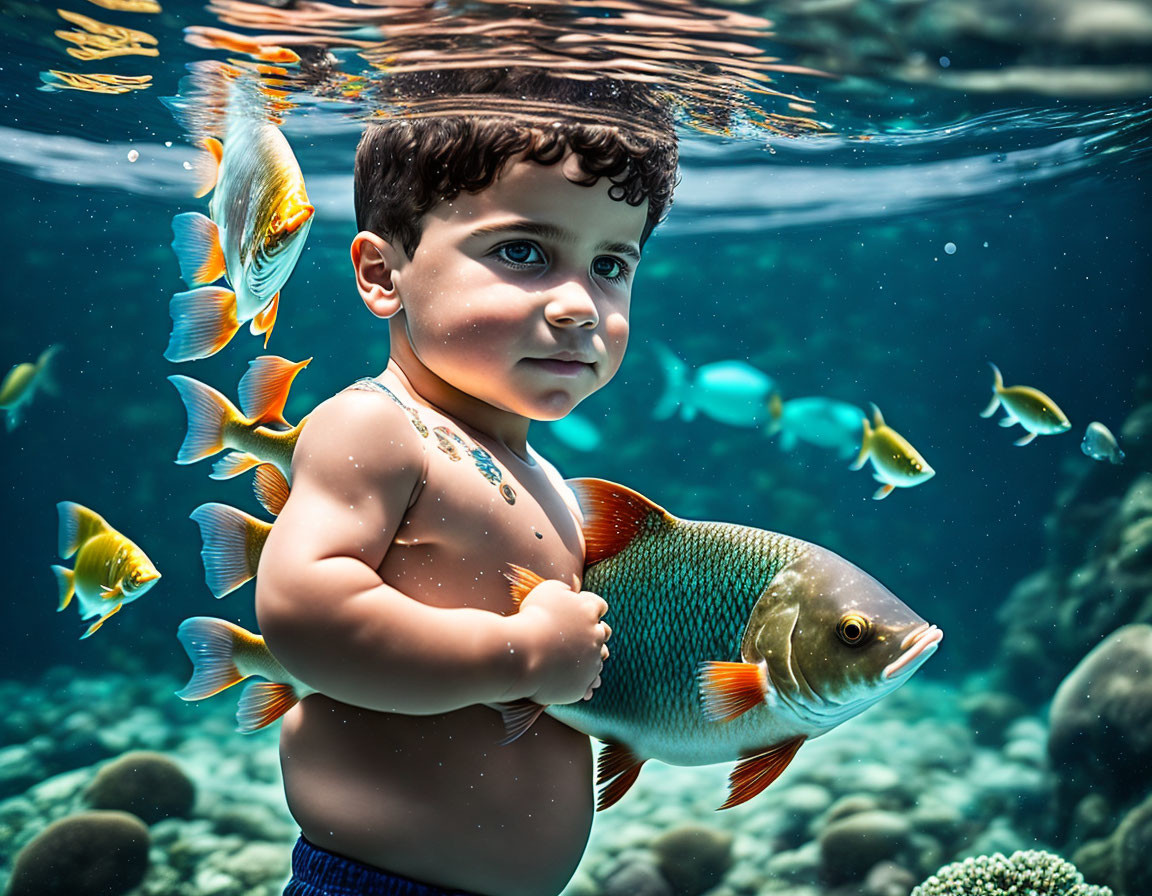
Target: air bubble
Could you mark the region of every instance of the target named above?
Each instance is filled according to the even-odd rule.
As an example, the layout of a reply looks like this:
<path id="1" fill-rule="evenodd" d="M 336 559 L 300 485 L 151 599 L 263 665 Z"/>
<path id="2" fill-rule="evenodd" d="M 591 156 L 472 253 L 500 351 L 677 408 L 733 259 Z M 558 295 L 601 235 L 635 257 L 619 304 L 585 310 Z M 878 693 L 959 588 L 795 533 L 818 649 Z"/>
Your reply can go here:
<path id="1" fill-rule="evenodd" d="M 949 242 L 945 244 L 944 250 L 946 254 L 951 255 L 955 254 L 957 250 L 956 244 L 952 242 Z"/>
<path id="2" fill-rule="evenodd" d="M 130 163 L 133 163 L 137 161 L 139 157 L 138 151 L 132 148 L 127 154 L 127 158 Z"/>

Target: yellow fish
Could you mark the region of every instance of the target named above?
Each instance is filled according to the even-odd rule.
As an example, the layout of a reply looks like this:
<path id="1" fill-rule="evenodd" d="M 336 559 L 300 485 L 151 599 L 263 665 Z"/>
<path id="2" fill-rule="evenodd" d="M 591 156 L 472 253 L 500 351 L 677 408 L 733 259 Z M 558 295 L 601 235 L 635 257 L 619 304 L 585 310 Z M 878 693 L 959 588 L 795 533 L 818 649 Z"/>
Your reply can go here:
<path id="1" fill-rule="evenodd" d="M 314 212 L 306 193 L 303 177 L 288 142 L 276 125 L 246 112 L 234 101 L 226 119 L 224 143 L 210 136 L 203 141 L 212 158 L 212 171 L 198 195 L 214 190 L 208 216 L 194 212 L 178 214 L 173 218 L 174 247 L 183 278 L 191 290 L 174 295 L 169 305 L 174 327 L 164 356 L 174 363 L 207 357 L 221 350 L 247 321 L 253 334 L 265 334 L 265 346 L 276 321 L 280 289 L 290 276 L 303 248 Z M 209 285 L 224 276 L 231 288 Z"/>
<path id="2" fill-rule="evenodd" d="M 217 463 L 212 476 L 218 479 L 229 478 L 263 463 L 272 463 L 287 481 L 290 477 L 292 454 L 307 417 L 292 427 L 282 415 L 293 379 L 312 359 L 294 362 L 270 354 L 253 360 L 239 383 L 240 410 L 218 391 L 195 379 L 180 374 L 167 377 L 177 389 L 186 409 L 188 421 L 187 433 L 177 456 L 177 464 L 190 464 L 229 448 L 237 449 Z"/>
<path id="3" fill-rule="evenodd" d="M 1027 386 L 1005 387 L 999 367 L 989 362 L 994 375 L 993 397 L 980 416 L 987 418 L 992 416 L 1000 405 L 1004 406 L 1006 414 L 999 422 L 1002 427 L 1010 427 L 1018 423 L 1027 431 L 1026 435 L 1015 441 L 1015 446 L 1024 446 L 1033 441 L 1037 435 L 1059 434 L 1072 428 L 1069 419 L 1050 397 L 1035 388 Z"/>
<path id="4" fill-rule="evenodd" d="M 872 403 L 873 419 L 871 426 L 866 416 L 863 420 L 863 434 L 860 452 L 850 469 L 859 470 L 870 457 L 874 470 L 874 479 L 882 484 L 873 495 L 874 501 L 887 497 L 895 487 L 914 487 L 935 476 L 935 471 L 912 445 L 901 435 L 886 425 L 879 408 Z"/>
<path id="5" fill-rule="evenodd" d="M 238 728 L 241 733 L 251 733 L 275 721 L 305 697 L 316 692 L 290 675 L 270 652 L 261 636 L 225 620 L 208 617 L 192 617 L 181 623 L 177 636 L 193 664 L 193 673 L 189 683 L 176 695 L 187 701 L 205 699 L 254 675 L 268 680 L 260 682 L 250 682 L 243 691 L 237 713 Z"/>
<path id="6" fill-rule="evenodd" d="M 31 402 L 37 389 L 42 389 L 51 394 L 57 394 L 57 388 L 52 376 L 52 360 L 61 347 L 57 343 L 43 351 L 35 362 L 24 362 L 16 365 L 8 372 L 0 386 L 0 409 L 6 410 L 6 429 L 10 432 L 18 426 L 22 419 L 24 407 Z"/>
<path id="7" fill-rule="evenodd" d="M 59 595 L 58 611 L 64 610 L 76 594 L 82 619 L 100 616 L 80 638 L 88 638 L 113 614 L 148 591 L 161 576 L 149 558 L 136 544 L 114 529 L 97 513 L 75 502 L 59 502 L 59 555 L 66 560 L 76 553 L 74 570 L 56 565 L 51 567 L 56 576 Z"/>

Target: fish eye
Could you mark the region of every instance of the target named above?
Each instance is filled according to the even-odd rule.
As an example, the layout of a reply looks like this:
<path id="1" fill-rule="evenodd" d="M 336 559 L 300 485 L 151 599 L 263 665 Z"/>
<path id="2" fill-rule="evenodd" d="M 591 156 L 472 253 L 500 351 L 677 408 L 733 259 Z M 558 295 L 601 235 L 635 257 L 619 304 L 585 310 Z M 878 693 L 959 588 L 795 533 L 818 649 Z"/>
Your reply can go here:
<path id="1" fill-rule="evenodd" d="M 865 640 L 870 631 L 870 623 L 868 619 L 857 613 L 849 613 L 842 617 L 837 625 L 837 635 L 844 643 L 850 646 L 858 646 Z"/>

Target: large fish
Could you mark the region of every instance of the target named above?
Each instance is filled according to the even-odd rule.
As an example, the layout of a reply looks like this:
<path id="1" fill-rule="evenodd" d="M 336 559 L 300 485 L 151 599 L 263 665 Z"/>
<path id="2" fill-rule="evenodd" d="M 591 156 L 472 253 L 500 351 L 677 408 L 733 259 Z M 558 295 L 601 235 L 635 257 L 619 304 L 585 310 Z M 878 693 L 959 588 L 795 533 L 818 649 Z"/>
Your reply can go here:
<path id="1" fill-rule="evenodd" d="M 781 534 L 739 525 L 681 520 L 628 488 L 599 479 L 570 480 L 584 515 L 586 565 L 582 588 L 604 596 L 609 608 L 605 620 L 612 628 L 612 652 L 602 672 L 602 682 L 590 700 L 545 708 L 548 714 L 606 743 L 598 761 L 599 810 L 614 804 L 630 788 L 645 761 L 653 758 L 675 765 L 698 765 L 737 760 L 724 808 L 738 805 L 760 792 L 782 772 L 805 740 L 827 732 L 901 686 L 937 648 L 943 632 L 923 620 L 876 580 L 828 549 Z M 526 700 L 504 709 L 510 739 L 525 731 L 542 709 Z M 514 597 L 522 599 L 541 578 L 517 567 L 511 575 Z"/>
<path id="2" fill-rule="evenodd" d="M 1062 433 L 1070 429 L 1071 423 L 1065 414 L 1048 395 L 1030 386 L 1019 386 L 1005 387 L 999 367 L 989 362 L 994 375 L 993 397 L 980 416 L 988 418 L 1003 404 L 1006 416 L 999 421 L 1001 427 L 1010 427 L 1018 423 L 1025 429 L 1027 434 L 1014 442 L 1017 447 L 1027 445 L 1039 435 L 1050 435 Z"/>
<path id="3" fill-rule="evenodd" d="M 88 638 L 126 604 L 138 599 L 152 587 L 161 575 L 149 558 L 136 544 L 110 526 L 102 516 L 76 502 L 59 502 L 59 555 L 66 560 L 76 554 L 74 570 L 57 565 L 52 566 L 58 585 L 58 611 L 63 611 L 76 596 L 82 620 L 98 616 L 81 637 Z"/>
<path id="4" fill-rule="evenodd" d="M 280 290 L 290 276 L 304 246 L 315 209 L 308 200 L 300 168 L 285 137 L 276 126 L 237 107 L 228 113 L 223 143 L 210 136 L 203 141 L 212 159 L 213 171 L 198 196 L 214 189 L 208 216 L 194 212 L 178 214 L 173 218 L 174 246 L 182 276 L 191 290 L 174 295 L 169 305 L 174 327 L 164 357 L 177 362 L 207 357 L 221 350 L 247 321 L 253 334 L 265 333 L 265 346 L 277 317 Z M 208 285 L 225 276 L 230 288 Z"/>
<path id="5" fill-rule="evenodd" d="M 571 480 L 585 518 L 586 564 L 583 587 L 602 595 L 608 603 L 613 647 L 599 687 L 588 701 L 546 707 L 524 700 L 502 707 L 509 741 L 526 731 L 542 711 L 605 743 L 598 762 L 599 810 L 622 798 L 648 758 L 679 765 L 701 765 L 736 760 L 725 809 L 759 794 L 783 771 L 806 739 L 818 736 L 864 710 L 906 682 L 938 646 L 943 632 L 919 617 L 877 581 L 829 550 L 788 536 L 740 525 L 680 520 L 626 487 L 599 480 Z M 276 662 L 261 638 L 222 621 L 200 618 L 183 623 L 181 637 L 195 668 L 184 699 L 202 699 L 253 674 L 269 678 L 268 686 L 243 697 L 238 718 L 242 732 L 268 724 L 309 693 Z M 514 599 L 519 603 L 542 578 L 515 565 L 509 574 Z M 198 632 L 194 645 L 185 631 Z"/>

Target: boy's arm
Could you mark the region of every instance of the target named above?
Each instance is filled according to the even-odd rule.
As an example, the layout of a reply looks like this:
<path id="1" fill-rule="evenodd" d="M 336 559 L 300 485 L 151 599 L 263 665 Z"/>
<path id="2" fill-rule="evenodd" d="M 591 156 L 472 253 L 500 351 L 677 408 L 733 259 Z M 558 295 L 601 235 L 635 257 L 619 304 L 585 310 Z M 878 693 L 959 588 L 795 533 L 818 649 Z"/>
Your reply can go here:
<path id="1" fill-rule="evenodd" d="M 402 409 L 374 394 L 350 391 L 330 399 L 313 412 L 294 451 L 292 491 L 266 542 L 257 575 L 256 610 L 261 631 L 276 658 L 297 678 L 333 699 L 379 711 L 424 715 L 528 696 L 543 702 L 569 702 L 587 694 L 597 674 L 608 630 L 599 620 L 607 605 L 586 591 L 578 596 L 558 582 L 544 582 L 524 602 L 520 613 L 507 617 L 475 608 L 434 608 L 384 583 L 377 572 L 424 474 L 423 446 Z"/>

